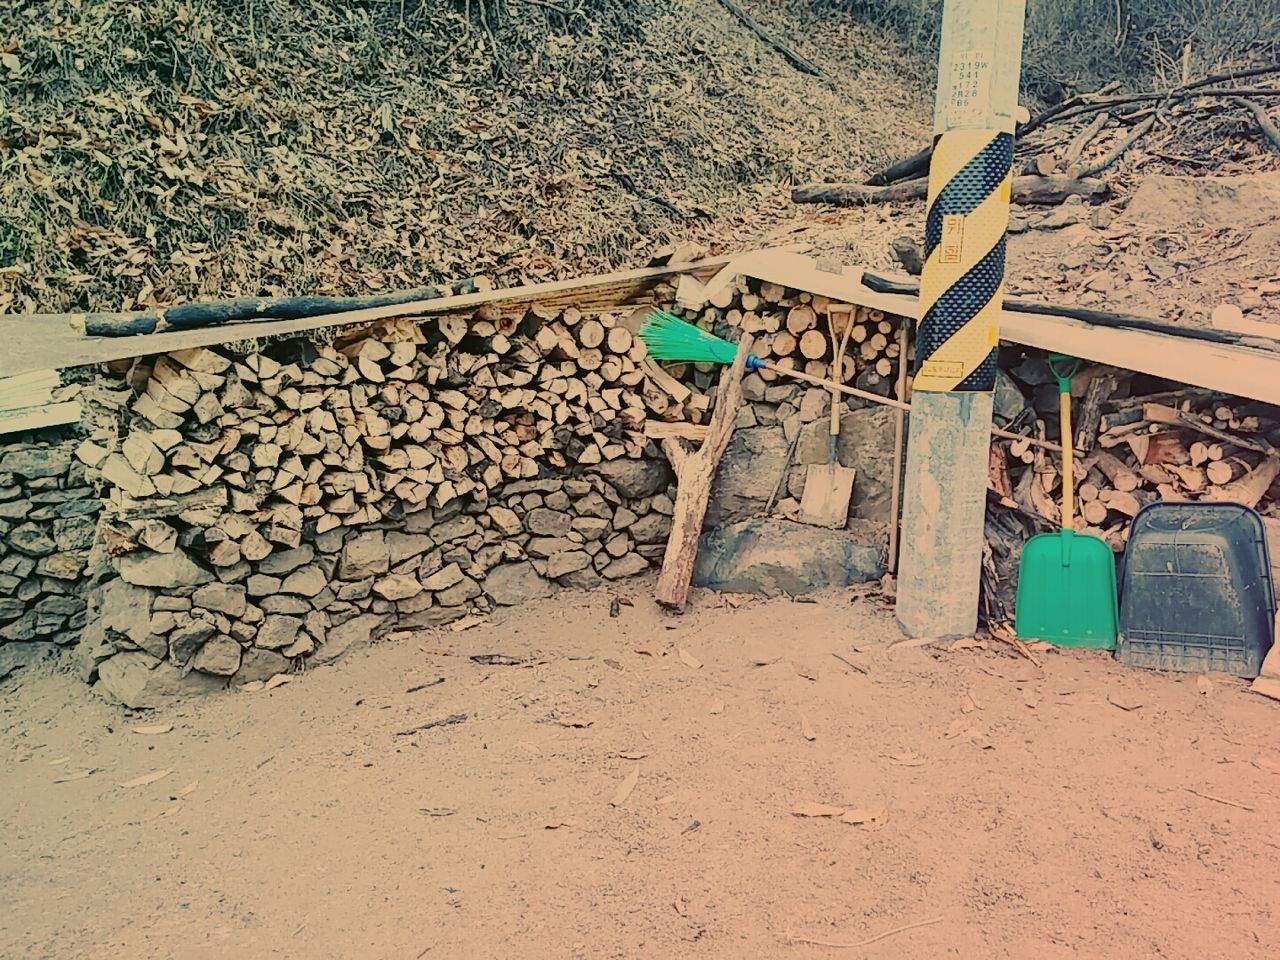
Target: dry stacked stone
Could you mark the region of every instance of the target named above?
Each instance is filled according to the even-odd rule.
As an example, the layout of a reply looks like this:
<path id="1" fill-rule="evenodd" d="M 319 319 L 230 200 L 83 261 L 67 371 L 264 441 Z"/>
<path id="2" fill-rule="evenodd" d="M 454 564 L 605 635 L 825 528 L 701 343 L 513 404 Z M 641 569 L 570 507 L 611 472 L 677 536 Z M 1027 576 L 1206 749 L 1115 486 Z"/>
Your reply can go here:
<path id="1" fill-rule="evenodd" d="M 100 505 L 96 492 L 87 484 L 84 467 L 74 458 L 75 440 L 50 439 L 0 443 L 0 679 L 21 667 L 47 657 L 59 647 L 75 643 L 85 622 L 85 603 L 81 580 L 94 539 L 95 522 Z"/>

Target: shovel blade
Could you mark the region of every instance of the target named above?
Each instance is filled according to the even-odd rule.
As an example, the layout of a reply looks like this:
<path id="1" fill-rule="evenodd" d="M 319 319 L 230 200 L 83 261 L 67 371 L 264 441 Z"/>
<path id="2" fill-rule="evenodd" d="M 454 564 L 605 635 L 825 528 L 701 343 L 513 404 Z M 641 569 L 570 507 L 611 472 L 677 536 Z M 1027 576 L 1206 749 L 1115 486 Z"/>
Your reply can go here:
<path id="1" fill-rule="evenodd" d="M 1108 544 L 1097 537 L 1062 532 L 1037 535 L 1025 544 L 1022 552 L 1016 595 L 1015 628 L 1018 638 L 1026 640 L 1041 640 L 1058 645 L 1115 650 L 1118 626 L 1115 558 Z"/>
<path id="2" fill-rule="evenodd" d="M 810 465 L 807 469 L 799 516 L 800 522 L 823 527 L 842 528 L 846 525 L 850 500 L 856 471 L 852 468 L 847 468 L 835 463 Z"/>

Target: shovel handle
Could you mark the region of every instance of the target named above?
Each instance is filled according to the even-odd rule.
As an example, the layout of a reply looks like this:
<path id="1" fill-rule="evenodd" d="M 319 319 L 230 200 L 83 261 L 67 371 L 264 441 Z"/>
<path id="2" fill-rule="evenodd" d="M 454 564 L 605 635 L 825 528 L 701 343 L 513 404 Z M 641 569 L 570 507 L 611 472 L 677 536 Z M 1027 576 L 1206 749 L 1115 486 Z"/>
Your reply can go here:
<path id="1" fill-rule="evenodd" d="M 1073 530 L 1074 496 L 1074 453 L 1072 440 L 1073 436 L 1071 424 L 1071 394 L 1069 389 L 1060 393 L 1060 414 L 1063 458 L 1062 469 L 1062 527 L 1066 530 Z"/>

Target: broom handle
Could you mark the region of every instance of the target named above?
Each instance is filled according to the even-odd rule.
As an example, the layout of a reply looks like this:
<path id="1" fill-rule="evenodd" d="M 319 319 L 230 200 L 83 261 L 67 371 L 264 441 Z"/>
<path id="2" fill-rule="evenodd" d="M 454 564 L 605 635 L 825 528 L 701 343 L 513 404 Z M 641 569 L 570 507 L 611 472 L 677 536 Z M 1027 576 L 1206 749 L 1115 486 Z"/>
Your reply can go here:
<path id="1" fill-rule="evenodd" d="M 910 411 L 910 405 L 904 402 L 847 386 L 832 380 L 824 379 L 807 374 L 797 370 L 782 367 L 771 361 L 761 361 L 764 368 L 771 370 L 782 375 L 798 379 L 834 391 L 868 400 L 872 402 Z"/>
<path id="2" fill-rule="evenodd" d="M 884 397 L 831 381 L 812 376 L 796 370 L 782 367 L 771 361 L 760 360 L 762 367 L 782 375 L 805 381 L 824 388 L 865 399 L 873 403 L 910 412 L 910 404 L 891 398 Z M 1054 452 L 1060 452 L 1065 449 L 1059 444 L 1030 437 L 993 426 L 990 431 L 992 435 L 1005 439 L 1022 441 L 1030 445 Z"/>

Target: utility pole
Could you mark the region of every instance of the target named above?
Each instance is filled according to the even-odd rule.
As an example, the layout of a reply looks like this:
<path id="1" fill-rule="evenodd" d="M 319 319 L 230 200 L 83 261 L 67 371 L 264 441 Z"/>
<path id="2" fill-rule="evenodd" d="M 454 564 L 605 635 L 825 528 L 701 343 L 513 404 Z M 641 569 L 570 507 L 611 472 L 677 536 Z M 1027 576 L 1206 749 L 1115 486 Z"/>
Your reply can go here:
<path id="1" fill-rule="evenodd" d="M 984 536 L 985 500 L 1000 315 L 1004 290 L 1005 244 L 1026 0 L 945 0 L 935 112 L 935 140 L 930 166 L 925 244 L 906 474 L 897 607 L 898 622 L 910 637 L 968 636 L 976 629 Z"/>

